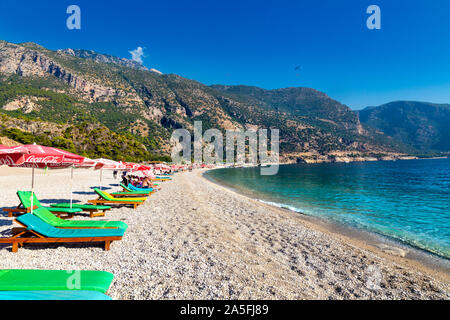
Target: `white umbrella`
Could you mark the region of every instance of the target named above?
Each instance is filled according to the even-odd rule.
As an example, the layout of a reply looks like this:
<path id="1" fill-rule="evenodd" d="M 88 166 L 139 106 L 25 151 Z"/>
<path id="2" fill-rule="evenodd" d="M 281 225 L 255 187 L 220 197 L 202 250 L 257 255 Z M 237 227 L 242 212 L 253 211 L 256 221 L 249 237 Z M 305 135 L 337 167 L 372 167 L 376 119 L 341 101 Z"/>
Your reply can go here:
<path id="1" fill-rule="evenodd" d="M 93 160 L 96 162 L 95 168 L 96 170 L 100 170 L 100 191 L 102 188 L 102 176 L 103 170 L 125 170 L 126 168 L 127 167 L 123 164 L 109 159 L 99 158 L 101 159 L 97 159 Z"/>

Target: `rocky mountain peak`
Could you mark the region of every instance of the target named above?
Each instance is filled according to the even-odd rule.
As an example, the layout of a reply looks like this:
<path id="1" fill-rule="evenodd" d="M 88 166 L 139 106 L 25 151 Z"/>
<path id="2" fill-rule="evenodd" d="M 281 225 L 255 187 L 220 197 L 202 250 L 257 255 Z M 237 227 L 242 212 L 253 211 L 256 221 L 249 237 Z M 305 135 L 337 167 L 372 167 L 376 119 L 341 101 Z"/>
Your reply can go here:
<path id="1" fill-rule="evenodd" d="M 64 54 L 80 58 L 93 60 L 100 63 L 111 63 L 119 65 L 130 68 L 141 70 L 149 70 L 145 66 L 135 61 L 129 59 L 116 57 L 111 55 L 98 53 L 92 50 L 76 49 L 68 48 L 66 49 L 60 49 L 56 51 L 60 54 Z"/>

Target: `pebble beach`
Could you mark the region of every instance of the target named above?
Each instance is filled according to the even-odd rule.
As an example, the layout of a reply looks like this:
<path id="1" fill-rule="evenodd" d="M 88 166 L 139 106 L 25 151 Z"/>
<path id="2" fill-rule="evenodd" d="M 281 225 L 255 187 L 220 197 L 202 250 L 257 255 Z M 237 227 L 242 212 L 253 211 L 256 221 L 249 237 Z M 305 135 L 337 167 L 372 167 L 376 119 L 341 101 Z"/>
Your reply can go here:
<path id="1" fill-rule="evenodd" d="M 445 271 L 436 271 L 394 254 L 383 252 L 358 241 L 332 232 L 304 218 L 299 214 L 266 205 L 213 183 L 202 176 L 203 170 L 175 174 L 173 180 L 161 183 L 162 189 L 154 194 L 139 209 L 123 208 L 114 209 L 95 219 L 124 221 L 129 226 L 123 239 L 112 243 L 110 251 L 104 251 L 100 245 L 73 244 L 31 244 L 19 249 L 18 253 L 12 253 L 9 245 L 0 245 L 0 269 L 104 270 L 114 273 L 114 280 L 107 294 L 114 299 L 195 299 L 446 299 L 450 299 L 450 274 Z M 84 203 L 96 197 L 91 188 L 99 185 L 99 172 L 88 170 L 76 170 L 72 184 L 69 170 L 55 170 L 46 172 L 36 170 L 35 191 L 43 205 L 69 201 L 71 186 L 76 203 Z M 18 205 L 17 190 L 30 190 L 32 170 L 0 167 L 0 207 L 12 207 Z M 9 237 L 14 224 L 13 219 L 4 214 L 0 217 L 0 237 Z M 104 172 L 102 184 L 106 191 L 121 191 L 111 172 Z M 78 215 L 74 219 L 91 219 L 87 216 Z"/>

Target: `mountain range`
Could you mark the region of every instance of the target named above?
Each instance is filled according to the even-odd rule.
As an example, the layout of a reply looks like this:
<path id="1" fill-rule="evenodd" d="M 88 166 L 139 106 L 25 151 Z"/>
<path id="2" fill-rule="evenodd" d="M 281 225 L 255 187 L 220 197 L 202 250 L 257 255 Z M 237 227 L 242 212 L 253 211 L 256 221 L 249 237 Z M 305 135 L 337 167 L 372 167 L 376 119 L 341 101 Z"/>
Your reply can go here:
<path id="1" fill-rule="evenodd" d="M 91 157 L 107 157 L 119 160 L 137 161 L 150 160 L 170 160 L 170 137 L 173 129 L 184 128 L 192 131 L 194 121 L 203 121 L 203 131 L 210 128 L 240 130 L 267 128 L 280 129 L 280 154 L 283 162 L 309 162 L 354 161 L 405 158 L 412 156 L 448 155 L 449 151 L 449 105 L 402 101 L 356 111 L 315 89 L 299 87 L 270 90 L 248 86 L 207 85 L 173 74 L 163 74 L 154 69 L 149 69 L 134 61 L 88 50 L 68 49 L 53 51 L 33 43 L 15 44 L 0 40 L 0 135 L 20 143 L 35 142 L 55 146 Z"/>

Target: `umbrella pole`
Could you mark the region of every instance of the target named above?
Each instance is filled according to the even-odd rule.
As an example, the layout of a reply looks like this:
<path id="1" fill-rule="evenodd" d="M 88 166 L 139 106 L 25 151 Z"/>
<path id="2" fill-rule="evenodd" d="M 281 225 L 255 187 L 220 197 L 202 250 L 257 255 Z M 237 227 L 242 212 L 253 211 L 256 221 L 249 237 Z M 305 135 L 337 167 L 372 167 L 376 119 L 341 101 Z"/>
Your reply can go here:
<path id="1" fill-rule="evenodd" d="M 72 209 L 73 203 L 73 185 L 74 171 L 73 164 L 71 167 L 71 180 L 70 187 L 71 191 L 70 200 L 70 209 Z"/>
<path id="2" fill-rule="evenodd" d="M 32 170 L 32 180 L 31 197 L 31 213 L 33 213 L 34 203 L 33 205 L 34 195 L 34 183 L 35 169 L 33 165 Z"/>
<path id="3" fill-rule="evenodd" d="M 102 169 L 100 169 L 100 190 L 102 190 Z"/>

